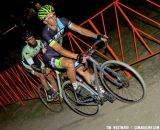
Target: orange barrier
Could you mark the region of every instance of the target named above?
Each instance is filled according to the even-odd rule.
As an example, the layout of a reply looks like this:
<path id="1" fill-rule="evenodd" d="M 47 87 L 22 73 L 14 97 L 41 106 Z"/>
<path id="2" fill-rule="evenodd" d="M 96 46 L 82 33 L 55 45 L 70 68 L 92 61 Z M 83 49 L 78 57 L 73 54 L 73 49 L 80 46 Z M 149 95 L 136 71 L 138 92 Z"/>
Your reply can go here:
<path id="1" fill-rule="evenodd" d="M 99 12 L 92 17 L 88 19 L 79 26 L 86 26 L 98 34 L 104 34 L 108 35 L 109 31 L 109 29 L 107 34 L 107 24 L 105 19 L 106 15 L 105 14 L 108 10 L 109 9 L 113 9 L 112 11 L 114 12 L 115 16 L 115 26 L 117 30 L 118 43 L 109 43 L 106 48 L 108 52 L 107 56 L 103 54 L 100 51 L 96 50 L 97 54 L 106 60 L 114 59 L 117 60 L 121 60 L 128 63 L 128 64 L 132 65 L 144 60 L 157 54 L 160 53 L 160 49 L 156 50 L 153 49 L 151 43 L 146 42 L 145 38 L 152 40 L 152 42 L 159 44 L 160 44 L 160 39 L 159 39 L 155 37 L 150 33 L 146 32 L 143 30 L 135 26 L 133 22 L 130 19 L 126 12 L 127 11 L 129 11 L 142 18 L 149 22 L 153 25 L 157 27 L 157 28 L 160 27 L 160 22 L 148 17 L 145 15 L 126 5 L 119 0 L 115 0 L 115 1 Z M 22 68 L 21 64 L 16 64 L 16 65 L 0 73 L 0 106 L 4 108 L 4 110 L 6 105 L 11 103 L 18 102 L 22 105 L 24 100 L 33 99 L 38 97 L 37 92 L 37 87 L 39 84 L 39 80 L 34 77 L 27 72 Z M 86 48 L 90 46 L 90 39 L 85 40 L 83 36 L 81 37 L 76 36 L 76 33 L 75 33 L 67 32 L 64 37 L 70 46 L 71 51 L 74 52 L 78 51 L 81 52 Z M 121 30 L 120 18 L 124 18 L 122 19 L 128 24 L 131 31 L 132 36 L 133 40 L 127 41 L 134 47 L 130 51 L 134 52 L 134 57 L 131 61 L 127 61 L 126 58 L 128 56 L 125 51 L 125 45 L 123 42 Z M 147 53 L 145 56 L 140 56 L 139 53 L 141 51 L 138 47 L 139 43 L 140 44 L 145 47 L 144 48 Z M 150 0 L 146 0 L 146 4 L 147 3 L 156 8 L 160 8 L 160 5 Z M 111 45 L 112 44 L 118 44 L 115 46 L 119 46 L 120 54 L 116 54 L 116 52 L 114 49 Z M 97 25 L 96 23 L 102 23 Z M 121 15 L 122 17 L 119 16 Z M 101 29 L 100 27 L 101 24 Z"/>

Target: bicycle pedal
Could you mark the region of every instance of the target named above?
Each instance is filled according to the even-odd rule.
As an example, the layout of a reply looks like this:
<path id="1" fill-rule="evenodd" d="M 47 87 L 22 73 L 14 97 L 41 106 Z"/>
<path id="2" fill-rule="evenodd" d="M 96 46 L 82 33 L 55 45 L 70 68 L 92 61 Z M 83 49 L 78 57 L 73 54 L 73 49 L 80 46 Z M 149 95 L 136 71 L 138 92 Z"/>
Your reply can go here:
<path id="1" fill-rule="evenodd" d="M 113 95 L 108 92 L 107 92 L 103 93 L 102 101 L 103 99 L 104 103 L 106 101 L 110 101 L 108 102 L 113 103 L 116 99 Z"/>

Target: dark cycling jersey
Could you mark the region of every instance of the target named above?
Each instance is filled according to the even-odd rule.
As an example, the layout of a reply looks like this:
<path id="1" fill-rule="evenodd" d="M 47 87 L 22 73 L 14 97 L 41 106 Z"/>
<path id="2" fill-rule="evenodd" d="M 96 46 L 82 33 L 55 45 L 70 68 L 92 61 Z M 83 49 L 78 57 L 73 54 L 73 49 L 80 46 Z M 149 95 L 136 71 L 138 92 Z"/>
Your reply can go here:
<path id="1" fill-rule="evenodd" d="M 46 41 L 48 45 L 52 47 L 54 43 L 53 41 L 57 42 L 58 43 L 62 44 L 63 39 L 63 35 L 65 27 L 69 27 L 71 25 L 71 21 L 70 21 L 67 19 L 63 17 L 61 18 L 57 18 L 56 21 L 57 19 L 57 24 L 58 26 L 56 30 L 54 30 L 48 29 L 50 28 L 46 25 L 42 31 L 42 38 Z"/>
<path id="2" fill-rule="evenodd" d="M 71 24 L 71 20 L 70 22 L 67 18 L 61 17 L 63 18 L 56 18 L 57 22 L 57 27 L 58 25 L 57 29 L 53 30 L 52 30 L 46 25 L 42 31 L 42 37 L 45 42 L 43 42 L 44 48 L 48 49 L 47 50 L 44 54 L 44 59 L 47 64 L 52 67 L 56 67 L 61 68 L 61 55 L 53 49 L 52 48 L 52 47 L 56 42 L 60 44 L 61 45 L 62 45 L 63 39 L 63 35 L 65 27 L 69 27 Z"/>

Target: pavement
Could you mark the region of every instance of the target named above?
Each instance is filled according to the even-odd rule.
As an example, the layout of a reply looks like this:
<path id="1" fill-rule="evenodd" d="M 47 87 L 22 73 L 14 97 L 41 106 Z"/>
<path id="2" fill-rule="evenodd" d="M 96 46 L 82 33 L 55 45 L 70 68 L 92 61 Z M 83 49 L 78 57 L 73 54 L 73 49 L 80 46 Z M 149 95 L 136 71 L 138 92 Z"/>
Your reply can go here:
<path id="1" fill-rule="evenodd" d="M 7 109 L 0 109 L 0 130 L 106 130 L 110 129 L 112 130 L 117 129 L 138 130 L 140 129 L 145 130 L 160 129 L 160 110 L 159 112 L 160 105 L 159 101 L 160 97 L 160 85 L 159 87 L 160 81 L 160 56 L 157 55 L 144 61 L 136 65 L 136 68 L 146 82 L 146 87 L 147 93 L 145 98 L 142 102 L 134 104 L 128 104 L 118 101 L 118 100 L 113 103 L 106 102 L 100 109 L 99 113 L 97 115 L 90 117 L 84 117 L 73 112 L 63 102 L 63 110 L 59 112 L 52 112 L 45 108 L 43 104 L 41 104 L 40 100 L 36 99 L 24 102 L 24 106 L 20 106 L 20 104 L 13 104 L 8 106 Z"/>

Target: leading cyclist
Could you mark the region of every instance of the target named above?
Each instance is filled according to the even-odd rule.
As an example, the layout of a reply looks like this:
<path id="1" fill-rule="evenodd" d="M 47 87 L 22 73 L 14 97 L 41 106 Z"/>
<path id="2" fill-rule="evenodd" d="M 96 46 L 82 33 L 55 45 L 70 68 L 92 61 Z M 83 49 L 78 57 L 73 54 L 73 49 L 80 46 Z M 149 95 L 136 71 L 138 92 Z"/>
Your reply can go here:
<path id="1" fill-rule="evenodd" d="M 54 9 L 53 6 L 49 5 L 43 5 L 38 11 L 38 18 L 43 21 L 43 22 L 45 25 L 44 29 L 42 31 L 42 38 L 45 40 L 46 44 L 46 51 L 43 53 L 45 54 L 44 56 L 48 64 L 53 68 L 63 68 L 67 69 L 67 74 L 75 90 L 76 88 L 77 90 L 78 85 L 76 81 L 76 77 L 75 60 L 78 60 L 79 63 L 85 63 L 87 58 L 86 56 L 82 55 L 75 54 L 61 47 L 63 39 L 63 37 L 64 29 L 67 27 L 72 30 L 81 34 L 82 35 L 100 40 L 106 41 L 108 37 L 105 35 L 98 35 L 91 31 L 87 29 L 81 27 L 72 22 L 66 18 L 64 17 L 59 18 L 57 17 Z M 92 75 L 87 71 L 83 72 L 83 68 L 81 65 L 81 67 L 77 69 L 77 72 L 82 75 L 89 84 L 92 84 L 92 82 L 94 79 Z M 105 97 L 111 102 L 113 102 L 115 99 L 112 95 L 107 92 L 104 92 Z M 48 50 L 52 50 L 54 52 L 52 52 Z"/>

